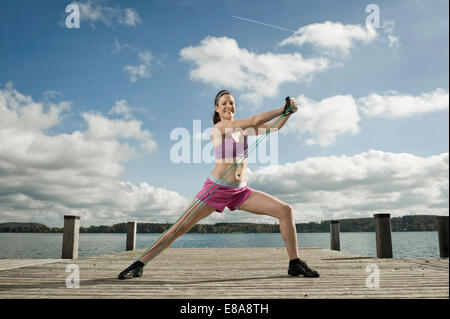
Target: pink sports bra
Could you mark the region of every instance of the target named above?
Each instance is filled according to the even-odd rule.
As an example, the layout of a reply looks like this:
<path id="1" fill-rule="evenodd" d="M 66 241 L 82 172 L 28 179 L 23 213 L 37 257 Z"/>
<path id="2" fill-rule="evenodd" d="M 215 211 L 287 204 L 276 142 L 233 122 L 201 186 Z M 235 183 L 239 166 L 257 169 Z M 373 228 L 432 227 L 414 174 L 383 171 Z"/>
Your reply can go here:
<path id="1" fill-rule="evenodd" d="M 244 144 L 243 144 L 236 142 L 230 134 L 226 140 L 222 144 L 217 146 L 214 148 L 215 154 L 215 158 L 218 159 L 225 159 L 240 158 L 245 152 L 248 148 L 247 136 L 244 136 Z"/>

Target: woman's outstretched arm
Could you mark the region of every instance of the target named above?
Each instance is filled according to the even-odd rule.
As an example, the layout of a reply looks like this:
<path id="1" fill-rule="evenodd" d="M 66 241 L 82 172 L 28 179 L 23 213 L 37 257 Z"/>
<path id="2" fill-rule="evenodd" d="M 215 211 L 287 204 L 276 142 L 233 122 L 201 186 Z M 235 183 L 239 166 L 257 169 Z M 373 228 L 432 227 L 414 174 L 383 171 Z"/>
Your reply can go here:
<path id="1" fill-rule="evenodd" d="M 275 129 L 280 130 L 285 124 L 289 118 L 291 114 L 289 112 L 285 117 L 280 120 L 273 128 L 272 126 L 279 120 L 277 119 L 274 120 L 269 123 L 265 123 L 249 128 L 245 131 L 245 135 L 258 135 L 265 134 L 270 127 L 272 132 Z M 298 105 L 295 99 L 291 99 L 291 103 L 294 107 L 295 111 L 298 109 Z"/>
<path id="2" fill-rule="evenodd" d="M 277 120 L 274 120 L 269 123 L 264 124 L 259 126 L 255 128 L 254 129 L 256 133 L 256 135 L 264 134 Z M 291 114 L 287 114 L 283 119 L 280 120 L 278 124 L 274 126 L 271 130 L 272 132 L 275 128 L 276 129 L 280 130 L 285 124 L 289 118 Z"/>
<path id="3" fill-rule="evenodd" d="M 221 121 L 214 126 L 223 134 L 227 133 L 225 129 L 232 131 L 236 129 L 240 129 L 245 130 L 249 128 L 257 127 L 269 121 L 282 114 L 283 114 L 284 108 L 285 107 L 281 107 L 274 110 L 263 112 L 244 119 L 235 120 L 231 121 Z"/>

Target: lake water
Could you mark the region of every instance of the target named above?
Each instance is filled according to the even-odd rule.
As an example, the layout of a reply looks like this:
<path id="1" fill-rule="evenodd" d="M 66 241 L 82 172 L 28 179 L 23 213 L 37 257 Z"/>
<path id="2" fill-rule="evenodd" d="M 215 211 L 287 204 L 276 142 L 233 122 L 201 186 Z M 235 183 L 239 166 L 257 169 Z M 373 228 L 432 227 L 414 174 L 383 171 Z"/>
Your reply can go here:
<path id="1" fill-rule="evenodd" d="M 16 258 L 20 259 L 33 258 L 60 258 L 62 247 L 62 234 L 56 233 L 0 233 L 0 259 L 11 259 Z M 245 234 L 185 234 L 176 240 L 171 247 L 186 248 L 232 248 L 255 247 L 284 247 L 280 233 L 247 233 Z M 393 232 L 392 237 L 394 258 L 414 258 L 439 257 L 439 250 L 438 235 L 436 231 L 430 232 Z M 79 243 L 79 257 L 85 257 L 120 252 L 125 250 L 126 234 L 102 234 L 81 233 Z M 376 257 L 376 250 L 375 233 L 361 232 L 348 233 L 341 231 L 340 236 L 341 251 L 365 256 Z M 298 233 L 299 247 L 311 247 L 330 248 L 330 233 Z M 136 245 L 137 249 L 150 247 L 160 234 L 147 234 L 137 234 Z"/>

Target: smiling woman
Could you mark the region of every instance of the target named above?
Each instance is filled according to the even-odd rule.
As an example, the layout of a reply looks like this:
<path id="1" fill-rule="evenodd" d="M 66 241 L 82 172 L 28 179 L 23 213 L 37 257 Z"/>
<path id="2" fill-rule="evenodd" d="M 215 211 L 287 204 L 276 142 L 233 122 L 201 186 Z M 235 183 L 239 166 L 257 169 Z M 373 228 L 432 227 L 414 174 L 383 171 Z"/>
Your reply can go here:
<path id="1" fill-rule="evenodd" d="M 286 106 L 235 121 L 236 105 L 231 92 L 222 89 L 216 96 L 214 102 L 215 111 L 213 116 L 214 128 L 211 137 L 216 155 L 216 165 L 207 178 L 202 189 L 196 196 L 179 220 L 170 228 L 136 261 L 119 274 L 118 279 L 129 279 L 142 276 L 145 265 L 180 236 L 188 231 L 196 224 L 216 211 L 221 213 L 226 206 L 231 210 L 241 209 L 255 214 L 272 216 L 279 219 L 280 229 L 290 261 L 287 274 L 294 276 L 303 275 L 307 277 L 319 277 L 319 273 L 311 268 L 298 257 L 298 243 L 296 229 L 291 206 L 266 193 L 250 188 L 247 183 L 247 165 L 245 158 L 248 154 L 248 147 L 246 141 L 247 135 L 263 131 L 267 135 L 273 127 L 281 129 L 289 117 L 298 110 L 298 105 L 295 99 L 286 98 Z M 266 123 L 279 116 L 278 120 L 268 124 Z M 239 152 L 237 144 L 241 144 Z"/>
<path id="2" fill-rule="evenodd" d="M 222 100 L 222 104 L 226 106 L 227 100 L 233 107 L 234 106 L 234 99 L 232 97 L 230 92 L 226 90 L 222 90 L 216 95 L 215 102 L 215 108 L 213 116 L 213 123 L 216 124 L 221 121 L 221 116 L 218 111 L 219 101 L 220 97 L 224 95 L 230 96 L 227 98 L 229 99 L 226 99 L 226 98 Z M 232 114 L 234 115 L 235 110 L 234 107 L 232 108 Z"/>

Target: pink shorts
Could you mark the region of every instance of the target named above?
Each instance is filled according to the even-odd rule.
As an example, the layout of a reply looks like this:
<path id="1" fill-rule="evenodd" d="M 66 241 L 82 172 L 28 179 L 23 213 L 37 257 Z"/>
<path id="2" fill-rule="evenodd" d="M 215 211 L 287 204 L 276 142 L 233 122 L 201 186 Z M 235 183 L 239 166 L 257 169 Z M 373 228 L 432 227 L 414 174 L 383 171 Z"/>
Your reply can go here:
<path id="1" fill-rule="evenodd" d="M 196 198 L 208 205 L 216 209 L 217 212 L 223 212 L 224 208 L 227 207 L 232 211 L 237 209 L 240 205 L 244 203 L 254 190 L 247 185 L 245 182 L 243 186 L 236 183 L 238 185 L 229 186 L 219 185 L 223 180 L 218 179 L 211 176 L 214 181 L 209 178 L 207 178 L 202 189 L 196 196 Z M 231 185 L 234 183 L 224 182 L 224 184 Z M 215 181 L 219 181 L 216 184 Z"/>

